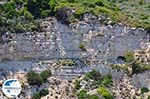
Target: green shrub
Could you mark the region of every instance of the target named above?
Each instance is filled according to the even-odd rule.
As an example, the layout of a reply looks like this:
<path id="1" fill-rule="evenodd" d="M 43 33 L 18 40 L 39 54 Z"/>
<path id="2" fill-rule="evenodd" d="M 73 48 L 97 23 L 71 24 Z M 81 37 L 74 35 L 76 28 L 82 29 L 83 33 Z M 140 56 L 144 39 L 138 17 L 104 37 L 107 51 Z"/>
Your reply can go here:
<path id="1" fill-rule="evenodd" d="M 86 51 L 86 49 L 83 43 L 82 42 L 79 46 L 79 47 L 81 50 L 82 51 Z"/>
<path id="2" fill-rule="evenodd" d="M 46 16 L 47 18 L 50 14 L 50 10 L 43 10 L 41 13 L 41 17 L 45 18 Z"/>
<path id="3" fill-rule="evenodd" d="M 142 88 L 141 89 L 141 93 L 143 94 L 149 92 L 149 89 L 145 87 L 144 87 Z"/>
<path id="4" fill-rule="evenodd" d="M 125 53 L 125 57 L 127 62 L 131 62 L 134 61 L 134 57 L 133 53 L 128 51 L 128 52 Z"/>
<path id="5" fill-rule="evenodd" d="M 21 33 L 25 31 L 25 29 L 22 24 L 18 23 L 17 24 L 14 29 L 16 31 L 14 32 Z"/>
<path id="6" fill-rule="evenodd" d="M 40 75 L 44 83 L 48 80 L 46 79 L 51 76 L 51 71 L 49 70 L 44 70 L 46 71 L 42 71 Z"/>
<path id="7" fill-rule="evenodd" d="M 95 4 L 93 2 L 83 1 L 82 4 L 83 5 L 86 7 L 94 8 L 95 6 Z"/>
<path id="8" fill-rule="evenodd" d="M 58 6 L 58 1 L 56 0 L 50 0 L 49 3 L 51 10 L 54 11 L 56 6 L 57 4 Z"/>
<path id="9" fill-rule="evenodd" d="M 33 95 L 32 99 L 41 99 L 42 96 L 45 96 L 49 94 L 49 91 L 47 89 L 43 89 Z"/>
<path id="10" fill-rule="evenodd" d="M 75 89 L 78 90 L 81 88 L 80 81 L 81 80 L 77 80 L 75 83 Z"/>
<path id="11" fill-rule="evenodd" d="M 79 99 L 88 99 L 89 95 L 88 96 L 87 91 L 83 90 L 82 90 L 77 94 L 78 98 Z"/>
<path id="12" fill-rule="evenodd" d="M 25 10 L 23 14 L 24 14 L 24 15 L 27 20 L 33 20 L 34 17 L 31 13 L 26 10 Z"/>
<path id="13" fill-rule="evenodd" d="M 29 11 L 33 14 L 32 15 L 36 16 L 34 17 L 37 18 L 41 17 L 41 12 L 45 10 L 50 10 L 49 1 L 49 0 L 27 0 L 27 6 L 26 4 L 28 11 Z M 50 0 L 51 1 L 53 0 Z"/>
<path id="14" fill-rule="evenodd" d="M 144 0 L 140 0 L 139 3 L 141 5 L 145 4 L 144 3 Z"/>
<path id="15" fill-rule="evenodd" d="M 41 95 L 40 97 L 39 93 L 37 93 L 33 95 L 32 99 L 41 99 Z"/>
<path id="16" fill-rule="evenodd" d="M 89 99 L 98 99 L 100 98 L 96 95 L 91 95 L 90 94 Z"/>
<path id="17" fill-rule="evenodd" d="M 99 87 L 97 90 L 98 93 L 106 99 L 113 99 L 113 97 L 109 91 L 107 91 L 109 90 L 104 87 Z"/>
<path id="18" fill-rule="evenodd" d="M 71 3 L 75 3 L 75 0 L 67 0 L 67 2 Z"/>
<path id="19" fill-rule="evenodd" d="M 36 73 L 33 71 L 29 71 L 27 74 L 27 79 L 29 84 L 32 85 L 40 85 L 44 82 L 43 81 L 41 77 L 38 73 Z"/>
<path id="20" fill-rule="evenodd" d="M 109 74 L 102 77 L 102 84 L 105 86 L 110 86 L 108 85 L 112 84 L 112 76 Z"/>
<path id="21" fill-rule="evenodd" d="M 96 0 L 95 3 L 96 5 L 100 6 L 104 6 L 104 4 L 102 0 Z"/>
<path id="22" fill-rule="evenodd" d="M 47 89 L 42 89 L 39 93 L 40 96 L 45 96 L 49 94 L 49 90 Z"/>
<path id="23" fill-rule="evenodd" d="M 100 80 L 102 77 L 99 71 L 98 71 L 94 69 L 90 72 L 88 73 L 87 73 L 85 77 L 91 79 L 95 80 L 96 81 Z"/>
<path id="24" fill-rule="evenodd" d="M 132 66 L 132 70 L 133 74 L 136 74 L 141 73 L 147 70 L 150 70 L 150 64 L 141 63 L 137 62 L 135 62 L 131 64 Z"/>

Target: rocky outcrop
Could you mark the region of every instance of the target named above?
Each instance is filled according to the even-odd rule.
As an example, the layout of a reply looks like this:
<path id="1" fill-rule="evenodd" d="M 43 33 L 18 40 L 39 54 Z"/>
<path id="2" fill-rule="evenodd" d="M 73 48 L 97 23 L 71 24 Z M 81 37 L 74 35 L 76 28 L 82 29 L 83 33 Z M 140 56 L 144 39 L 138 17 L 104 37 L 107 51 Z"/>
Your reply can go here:
<path id="1" fill-rule="evenodd" d="M 75 96 L 74 92 L 75 94 L 74 85 L 72 81 L 61 80 L 57 78 L 52 77 L 50 78 L 49 79 L 50 84 L 49 89 L 49 94 L 46 96 L 41 98 L 44 99 L 77 99 L 76 94 Z"/>
<path id="2" fill-rule="evenodd" d="M 123 79 L 118 80 L 114 80 L 113 82 L 113 86 L 110 88 L 113 93 L 113 94 L 115 98 L 116 99 L 125 99 L 123 98 L 128 99 L 134 98 L 137 99 L 139 98 L 146 99 L 148 98 L 148 94 L 146 93 L 147 94 L 142 94 L 140 89 L 139 88 L 134 86 L 132 83 L 134 80 L 130 78 L 126 75 L 125 75 L 121 78 Z"/>
<path id="3" fill-rule="evenodd" d="M 141 49 L 141 45 L 146 43 L 149 42 L 148 39 L 148 34 L 143 29 L 137 28 L 130 28 L 121 24 L 119 24 L 111 25 L 111 21 L 107 17 L 101 16 L 98 18 L 90 14 L 84 15 L 84 19 L 85 20 L 74 23 L 72 23 L 68 26 L 59 22 L 54 18 L 45 19 L 42 23 L 44 28 L 45 32 L 39 32 L 41 33 L 33 32 L 26 33 L 20 34 L 16 34 L 6 33 L 3 37 L 4 44 L 0 44 L 0 59 L 2 60 L 6 60 L 10 59 L 12 60 L 25 58 L 26 59 L 30 58 L 41 59 L 46 59 L 67 58 L 78 58 L 93 57 L 97 60 L 103 61 L 107 60 L 111 60 L 115 59 L 119 56 L 123 56 L 126 51 L 142 50 Z M 83 44 L 86 50 L 84 53 L 79 47 L 81 43 Z M 105 25 L 100 22 L 105 19 L 106 22 L 107 20 L 108 25 Z"/>
<path id="4" fill-rule="evenodd" d="M 138 60 L 142 62 L 146 62 L 146 63 L 150 62 L 150 43 L 148 42 L 149 43 L 142 44 L 142 50 L 136 50 L 134 55 L 137 61 Z"/>
<path id="5" fill-rule="evenodd" d="M 110 19 L 104 16 L 96 17 L 90 14 L 85 14 L 83 20 L 69 25 L 61 24 L 63 23 L 58 21 L 54 18 L 49 18 L 42 21 L 42 25 L 45 31 L 41 32 L 35 32 L 19 33 L 13 34 L 9 32 L 2 36 L 3 41 L 0 45 L 0 60 L 4 62 L 0 63 L 0 79 L 12 78 L 16 78 L 20 79 L 25 82 L 27 80 L 21 79 L 22 77 L 20 73 L 19 76 L 12 74 L 18 71 L 28 72 L 29 70 L 33 70 L 37 72 L 40 72 L 48 68 L 52 70 L 53 77 L 49 79 L 49 83 L 46 84 L 40 87 L 41 88 L 49 87 L 50 94 L 42 98 L 55 99 L 56 97 L 59 99 L 77 99 L 74 95 L 73 85 L 68 80 L 69 80 L 82 75 L 94 68 L 98 70 L 103 74 L 112 73 L 113 79 L 116 81 L 112 90 L 117 98 L 115 99 L 120 99 L 123 97 L 134 97 L 138 96 L 136 92 L 140 90 L 137 88 L 146 87 L 150 88 L 149 76 L 149 72 L 143 74 L 133 75 L 133 78 L 126 77 L 122 78 L 122 76 L 124 73 L 113 70 L 109 67 L 109 63 L 117 64 L 116 58 L 121 57 L 128 51 L 135 52 L 135 56 L 138 58 L 143 58 L 145 62 L 149 63 L 149 36 L 147 32 L 142 29 L 138 28 L 132 28 L 125 26 L 121 23 L 112 25 Z M 56 62 L 60 59 L 67 59 L 82 60 L 76 65 L 71 67 L 63 66 Z M 28 86 L 24 91 L 24 96 L 20 97 L 28 96 L 30 97 L 37 91 L 38 87 L 34 88 Z M 62 14 L 61 11 L 58 13 L 62 15 L 62 21 L 67 21 L 65 17 L 72 13 L 70 9 L 64 7 L 66 13 Z M 82 51 L 80 47 L 78 47 L 82 44 L 86 50 Z M 22 59 L 30 61 L 7 61 L 10 60 L 20 60 Z M 41 62 L 34 62 L 37 60 L 42 60 Z M 47 61 L 44 62 L 43 60 L 51 60 L 49 62 Z M 131 85 L 131 79 L 134 82 Z M 85 65 L 82 61 L 86 61 Z M 56 61 L 52 61 L 54 58 Z M 146 44 L 146 47 L 143 46 Z"/>

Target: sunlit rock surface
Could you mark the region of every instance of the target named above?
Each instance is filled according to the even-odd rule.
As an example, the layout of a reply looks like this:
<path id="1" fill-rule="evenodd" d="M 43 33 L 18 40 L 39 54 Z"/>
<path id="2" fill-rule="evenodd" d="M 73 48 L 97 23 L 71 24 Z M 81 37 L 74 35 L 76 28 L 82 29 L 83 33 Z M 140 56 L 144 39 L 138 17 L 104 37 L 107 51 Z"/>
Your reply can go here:
<path id="1" fill-rule="evenodd" d="M 4 59 L 11 59 L 34 58 L 38 59 L 39 58 L 43 59 L 64 58 L 76 58 L 91 57 L 89 52 L 92 50 L 97 53 L 97 58 L 100 60 L 104 60 L 116 58 L 116 57 L 121 56 L 127 51 L 142 50 L 143 47 L 145 43 L 149 42 L 149 35 L 143 30 L 139 28 L 130 28 L 121 24 L 111 25 L 112 24 L 106 25 L 99 23 L 99 20 L 91 15 L 85 15 L 84 20 L 85 21 L 81 21 L 74 23 L 72 23 L 68 26 L 57 21 L 56 19 L 52 18 L 47 19 L 42 22 L 45 31 L 40 33 L 37 32 L 33 33 L 22 33 L 12 34 L 8 32 L 3 38 L 4 44 L 0 44 L 0 50 L 1 60 Z M 87 50 L 88 51 L 83 53 L 79 47 L 79 46 L 82 42 L 83 44 Z"/>

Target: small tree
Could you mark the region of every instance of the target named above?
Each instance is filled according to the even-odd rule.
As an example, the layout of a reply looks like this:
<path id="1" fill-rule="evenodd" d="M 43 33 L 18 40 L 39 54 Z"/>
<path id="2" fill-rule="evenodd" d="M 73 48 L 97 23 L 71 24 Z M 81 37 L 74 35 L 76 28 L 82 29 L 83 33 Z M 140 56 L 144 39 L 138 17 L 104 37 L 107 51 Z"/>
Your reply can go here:
<path id="1" fill-rule="evenodd" d="M 38 73 L 36 73 L 33 71 L 29 71 L 27 75 L 27 79 L 29 84 L 32 85 L 40 85 L 44 82 L 43 81 L 41 77 Z"/>

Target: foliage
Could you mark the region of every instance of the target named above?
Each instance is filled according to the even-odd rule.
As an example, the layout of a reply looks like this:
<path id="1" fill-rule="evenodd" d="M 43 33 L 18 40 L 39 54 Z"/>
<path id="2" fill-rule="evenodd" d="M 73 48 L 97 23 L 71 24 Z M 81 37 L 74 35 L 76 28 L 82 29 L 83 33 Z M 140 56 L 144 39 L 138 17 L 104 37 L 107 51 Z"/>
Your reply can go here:
<path id="1" fill-rule="evenodd" d="M 141 93 L 143 94 L 149 92 L 149 89 L 145 87 L 144 87 L 142 88 L 141 89 Z"/>
<path id="2" fill-rule="evenodd" d="M 44 82 L 43 81 L 41 77 L 38 73 L 36 73 L 33 71 L 29 71 L 27 75 L 27 79 L 29 84 L 32 85 L 40 85 Z"/>
<path id="3" fill-rule="evenodd" d="M 96 80 L 94 81 L 100 80 L 102 76 L 101 76 L 100 72 L 95 70 L 94 68 L 92 71 L 87 73 L 85 77 L 91 79 Z"/>
<path id="4" fill-rule="evenodd" d="M 50 93 L 49 92 L 47 89 L 43 89 L 33 95 L 32 99 L 41 99 L 42 96 L 45 96 Z"/>
<path id="5" fill-rule="evenodd" d="M 141 63 L 137 62 L 135 62 L 131 64 L 132 66 L 132 71 L 133 69 L 132 74 L 137 74 L 143 72 L 147 70 L 150 70 L 150 64 Z"/>
<path id="6" fill-rule="evenodd" d="M 58 5 L 58 0 L 50 0 L 49 3 L 50 6 L 53 12 L 55 9 L 56 5 Z"/>
<path id="7" fill-rule="evenodd" d="M 144 4 L 144 0 L 140 0 L 139 4 L 142 5 Z"/>
<path id="8" fill-rule="evenodd" d="M 78 98 L 79 99 L 88 99 L 89 95 L 88 97 L 87 91 L 83 90 L 82 90 L 77 94 Z"/>
<path id="9" fill-rule="evenodd" d="M 86 86 L 90 87 L 90 90 L 96 89 L 99 91 L 97 91 L 100 95 L 100 92 L 102 96 L 107 99 L 113 99 L 112 95 L 111 94 L 107 89 L 107 86 L 108 88 L 111 83 L 112 85 L 112 76 L 110 74 L 104 75 L 102 76 L 99 71 L 97 71 L 93 69 L 90 73 L 89 71 L 82 80 L 77 80 L 75 84 L 75 86 L 76 90 L 80 90 L 81 86 L 80 83 L 83 81 L 87 82 L 88 85 Z M 86 93 L 88 92 L 85 90 L 89 90 L 89 89 L 85 87 L 85 89 L 80 91 L 79 92 L 77 95 L 79 99 L 99 99 L 99 96 L 95 94 L 91 95 Z M 99 86 L 103 86 L 104 87 L 99 87 Z"/>
<path id="10" fill-rule="evenodd" d="M 89 72 L 86 74 L 84 79 L 88 81 L 90 80 L 94 80 L 93 81 L 91 86 L 99 86 L 101 85 L 106 86 L 110 86 L 108 85 L 112 84 L 112 78 L 110 74 L 104 75 L 102 76 L 99 71 L 97 71 L 93 69 L 91 72 Z"/>
<path id="11" fill-rule="evenodd" d="M 40 89 L 39 95 L 42 96 L 47 96 L 45 95 L 49 94 L 49 90 L 47 89 L 42 89 L 41 91 Z"/>
<path id="12" fill-rule="evenodd" d="M 40 74 L 41 78 L 42 78 L 43 82 L 46 82 L 48 77 L 52 76 L 51 75 L 51 71 L 49 70 L 44 70 L 46 71 L 42 71 Z"/>
<path id="13" fill-rule="evenodd" d="M 112 84 L 112 76 L 109 74 L 105 75 L 102 77 L 102 85 L 106 86 L 110 86 L 108 85 Z"/>
<path id="14" fill-rule="evenodd" d="M 86 49 L 83 43 L 80 43 L 79 47 L 82 51 L 86 51 Z"/>
<path id="15" fill-rule="evenodd" d="M 150 30 L 150 24 L 149 26 L 150 22 L 150 16 L 149 16 L 150 14 L 149 9 L 150 11 L 149 3 L 144 3 L 144 0 L 139 0 L 135 2 L 136 1 L 130 0 L 122 0 L 122 2 L 116 2 L 119 7 L 122 7 L 123 5 L 123 9 L 121 11 L 126 17 L 127 15 L 127 20 L 129 25 L 130 23 L 130 26 L 139 27 L 146 28 L 144 29 L 149 28 Z M 143 15 L 147 17 L 143 19 L 142 20 Z"/>
<path id="16" fill-rule="evenodd" d="M 75 85 L 75 89 L 78 90 L 81 88 L 80 82 L 82 82 L 80 80 L 76 80 Z"/>
<path id="17" fill-rule="evenodd" d="M 91 95 L 90 94 L 89 99 L 98 99 L 100 98 L 96 95 Z"/>
<path id="18" fill-rule="evenodd" d="M 42 14 L 43 16 L 44 10 L 46 10 L 50 9 L 49 2 L 49 0 L 27 0 L 27 7 L 28 11 L 30 11 L 36 18 L 41 17 Z M 45 17 L 45 16 L 44 15 L 44 17 Z"/>
<path id="19" fill-rule="evenodd" d="M 50 14 L 50 10 L 44 10 L 42 11 L 41 12 L 41 17 L 44 18 L 49 16 Z"/>
<path id="20" fill-rule="evenodd" d="M 99 99 L 99 97 L 97 95 L 93 94 L 92 95 L 88 94 L 86 90 L 82 90 L 77 94 L 78 98 L 79 99 Z"/>
<path id="21" fill-rule="evenodd" d="M 41 95 L 40 97 L 39 93 L 35 93 L 32 98 L 33 99 L 41 99 Z"/>
<path id="22" fill-rule="evenodd" d="M 4 32 L 8 31 L 13 32 L 17 32 L 32 31 L 32 28 L 25 27 L 28 25 L 31 25 L 32 23 L 32 26 L 36 27 L 34 23 L 35 20 L 33 20 L 34 16 L 28 11 L 27 10 L 25 6 L 24 8 L 25 2 L 26 1 L 20 0 L 12 0 L 8 1 L 5 3 L 1 5 L 0 6 L 0 32 Z"/>
<path id="23" fill-rule="evenodd" d="M 29 71 L 27 74 L 27 79 L 29 84 L 32 85 L 40 85 L 46 82 L 48 77 L 51 76 L 51 71 L 49 70 L 44 70 L 46 71 L 42 71 L 40 74 L 33 71 Z"/>
<path id="24" fill-rule="evenodd" d="M 134 61 L 134 57 L 133 53 L 128 51 L 128 52 L 125 53 L 125 57 L 127 62 L 131 62 Z"/>
<path id="25" fill-rule="evenodd" d="M 86 13 L 91 13 L 97 16 L 101 14 L 105 15 L 111 18 L 113 23 L 120 22 L 121 22 L 127 25 L 136 27 L 140 27 L 144 28 L 148 30 L 150 29 L 150 26 L 149 5 L 144 3 L 144 0 L 140 0 L 140 2 L 136 2 L 127 0 L 116 0 L 118 1 L 112 0 L 10 0 L 5 3 L 6 4 L 1 4 L 0 7 L 0 27 L 1 25 L 0 31 L 3 32 L 9 31 L 14 32 L 18 32 L 33 31 L 38 30 L 36 25 L 34 21 L 36 21 L 35 19 L 39 18 L 43 18 L 47 17 L 51 15 L 56 15 L 57 11 L 62 8 L 67 7 L 71 9 L 74 13 L 68 16 L 68 21 L 72 22 L 77 19 L 82 19 L 83 15 Z M 83 46 L 80 47 L 84 50 L 85 50 Z M 125 7 L 123 9 L 119 9 L 123 7 L 121 6 Z"/>
<path id="26" fill-rule="evenodd" d="M 97 90 L 98 93 L 106 99 L 113 99 L 113 97 L 109 91 L 107 91 L 109 90 L 104 87 L 99 87 Z"/>

